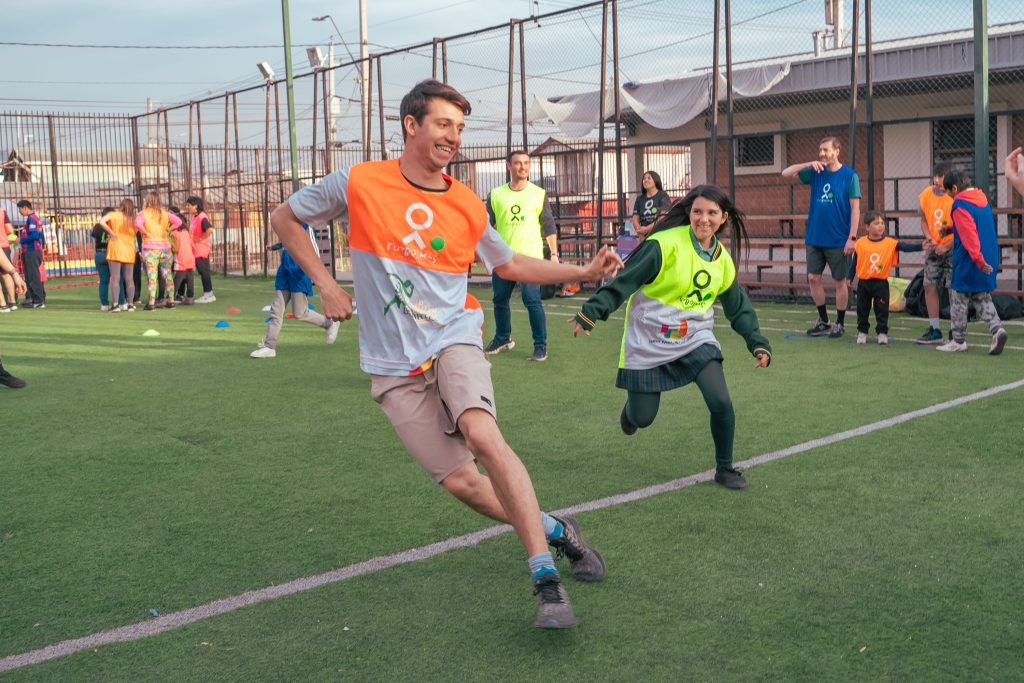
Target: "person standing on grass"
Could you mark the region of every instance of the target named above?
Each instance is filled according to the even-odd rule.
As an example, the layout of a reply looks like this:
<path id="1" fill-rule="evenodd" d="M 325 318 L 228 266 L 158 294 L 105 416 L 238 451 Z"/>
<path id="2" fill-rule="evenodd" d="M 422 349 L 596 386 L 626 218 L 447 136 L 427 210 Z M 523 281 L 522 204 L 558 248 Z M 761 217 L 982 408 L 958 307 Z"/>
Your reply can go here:
<path id="1" fill-rule="evenodd" d="M 190 228 L 196 265 L 196 269 L 200 276 L 204 293 L 194 303 L 212 303 L 216 301 L 213 289 L 210 266 L 211 244 L 213 227 L 206 213 L 203 199 L 196 196 L 191 196 L 186 199 L 186 204 L 190 217 Z"/>
<path id="2" fill-rule="evenodd" d="M 716 236 L 729 223 L 734 246 L 746 240 L 744 217 L 722 190 L 709 184 L 695 187 L 656 222 L 644 242 L 631 254 L 622 271 L 587 300 L 575 316 L 574 337 L 582 331 L 588 336 L 598 320 L 605 320 L 626 302 L 627 309 L 616 386 L 627 391 L 627 399 L 620 415 L 620 427 L 627 436 L 654 423 L 662 393 L 696 382 L 710 411 L 716 466 L 714 481 L 729 489 L 745 489 L 748 483 L 733 465 L 735 414 L 725 381 L 720 343 L 715 337 L 713 303 L 720 298 L 727 320 L 744 339 L 759 368 L 769 367 L 772 347 L 760 331 L 757 316 L 749 297 L 736 281 L 736 268 L 728 251 Z"/>
<path id="3" fill-rule="evenodd" d="M 45 239 L 40 218 L 33 210 L 31 202 L 27 200 L 21 200 L 17 204 L 20 214 L 26 219 L 19 240 L 21 250 L 24 275 L 28 290 L 27 298 L 32 300 L 25 304 L 25 308 L 38 309 L 45 308 L 46 295 L 42 280 L 43 254 Z"/>
<path id="4" fill-rule="evenodd" d="M 24 295 L 27 289 L 26 284 L 6 254 L 0 251 L 0 272 L 6 277 L 10 277 L 14 285 L 16 295 Z M 23 388 L 27 385 L 24 380 L 13 376 L 4 368 L 2 360 L 0 360 L 0 384 L 12 388 Z"/>
<path id="5" fill-rule="evenodd" d="M 271 314 L 264 339 L 250 355 L 254 358 L 276 358 L 277 339 L 284 320 L 286 307 L 290 301 L 295 320 L 310 323 L 326 330 L 326 343 L 330 345 L 335 343 L 340 327 L 340 322 L 330 320 L 319 313 L 309 308 L 308 299 L 313 293 L 312 281 L 291 257 L 288 251 L 279 244 L 267 246 L 267 251 L 281 251 L 281 259 L 275 278 L 275 297 L 271 307 Z M 303 229 L 308 231 L 308 226 L 304 224 Z"/>
<path id="6" fill-rule="evenodd" d="M 136 216 L 135 207 L 131 199 L 125 198 L 120 204 L 118 209 L 102 215 L 98 225 L 108 236 L 106 258 L 110 273 L 111 289 L 110 312 L 115 313 L 123 311 L 131 312 L 135 311 L 136 294 L 134 272 L 137 255 L 136 243 L 137 231 L 134 224 Z"/>
<path id="7" fill-rule="evenodd" d="M 953 166 L 948 162 L 944 161 L 936 164 L 933 169 L 933 183 L 922 191 L 918 198 L 921 211 L 921 229 L 926 241 L 930 241 L 933 246 L 927 250 L 923 271 L 923 284 L 926 307 L 929 320 L 929 328 L 916 342 L 923 345 L 939 343 L 944 339 L 940 328 L 940 291 L 948 290 L 952 269 L 951 255 L 953 246 L 953 236 L 951 228 L 951 214 L 953 199 L 946 194 L 943 184 L 944 175 L 951 170 Z"/>
<path id="8" fill-rule="evenodd" d="M 94 241 L 94 261 L 99 279 L 98 291 L 101 311 L 109 311 L 111 307 L 109 296 L 111 273 L 107 258 L 109 235 L 98 222 L 92 230 L 91 235 Z M 102 210 L 101 217 L 113 212 L 113 207 L 106 207 Z"/>
<path id="9" fill-rule="evenodd" d="M 819 142 L 818 160 L 791 165 L 782 171 L 782 177 L 798 177 L 802 183 L 810 186 L 810 202 L 805 239 L 807 276 L 812 298 L 817 308 L 818 320 L 806 333 L 811 336 L 827 336 L 835 339 L 843 336 L 849 292 L 849 257 L 853 252 L 853 246 L 857 238 L 861 192 L 858 175 L 854 170 L 839 161 L 840 144 L 837 138 L 828 135 Z M 836 324 L 830 325 L 826 305 L 826 295 L 821 279 L 826 263 L 835 282 Z"/>
<path id="10" fill-rule="evenodd" d="M 664 191 L 662 181 L 659 174 L 654 171 L 646 171 L 642 178 L 642 191 L 635 201 L 631 221 L 634 233 L 639 236 L 646 236 L 657 219 L 671 208 L 672 203 L 668 194 Z"/>
<path id="11" fill-rule="evenodd" d="M 194 275 L 196 260 L 194 254 L 194 248 L 189 227 L 184 222 L 171 232 L 172 248 L 174 255 L 174 302 L 190 305 L 194 304 Z"/>
<path id="12" fill-rule="evenodd" d="M 348 320 L 352 316 L 353 298 L 332 279 L 301 225 L 318 225 L 347 215 L 355 287 L 359 298 L 360 365 L 371 377 L 371 394 L 385 412 L 409 452 L 442 487 L 476 512 L 512 525 L 525 548 L 538 607 L 536 628 L 566 628 L 577 622 L 547 543 L 569 557 L 573 577 L 596 582 L 604 578 L 604 560 L 585 541 L 572 515 L 557 518 L 541 512 L 529 474 L 498 428 L 489 364 L 482 348 L 483 313 L 478 301 L 468 293 L 466 274 L 475 257 L 506 280 L 542 284 L 577 280 L 592 281 L 614 273 L 622 262 L 609 247 L 602 248 L 586 268 L 542 260 L 514 252 L 489 225 L 485 206 L 471 190 L 443 172 L 459 150 L 465 118 L 472 108 L 464 96 L 447 84 L 428 79 L 416 85 L 401 101 L 400 116 L 405 146 L 399 159 L 363 163 L 331 174 L 296 193 L 274 211 L 270 223 L 291 255 L 319 289 L 325 315 L 332 320 Z"/>
<path id="13" fill-rule="evenodd" d="M 513 251 L 542 260 L 546 240 L 552 262 L 558 263 L 557 231 L 544 189 L 529 181 L 530 158 L 527 152 L 518 149 L 508 155 L 507 166 L 511 176 L 510 182 L 490 191 L 487 202 L 488 217 L 501 237 Z M 513 348 L 510 297 L 517 283 L 503 278 L 495 272 L 492 277 L 495 336 L 485 348 L 485 354 L 494 355 Z M 546 319 L 541 298 L 540 285 L 520 281 L 522 301 L 527 310 L 533 339 L 534 349 L 529 361 L 543 361 L 547 359 L 547 342 Z"/>
<path id="14" fill-rule="evenodd" d="M 951 339 L 936 349 L 945 352 L 964 352 L 968 350 L 966 341 L 969 307 L 973 305 L 979 318 L 988 325 L 991 336 L 989 355 L 1000 355 L 1008 337 L 992 301 L 991 292 L 996 289 L 996 276 L 1000 255 L 994 213 L 983 191 L 971 185 L 971 180 L 963 171 L 952 170 L 944 178 L 945 191 L 953 198 L 952 217 L 954 240 L 952 260 L 953 268 L 950 299 L 951 319 Z"/>
<path id="15" fill-rule="evenodd" d="M 163 286 L 166 297 L 161 303 L 164 308 L 174 308 L 173 295 L 174 288 L 171 270 L 171 249 L 169 239 L 169 230 L 177 229 L 181 224 L 181 220 L 164 209 L 159 192 L 152 190 L 147 193 L 143 210 L 136 216 L 135 226 L 143 236 L 142 248 L 147 274 L 149 301 L 143 310 L 150 311 L 155 310 L 158 290 L 158 277 L 163 280 Z"/>
<path id="16" fill-rule="evenodd" d="M 891 268 L 898 264 L 898 252 L 919 252 L 932 246 L 931 239 L 927 236 L 923 244 L 915 244 L 885 236 L 886 228 L 885 216 L 879 211 L 867 211 L 863 219 L 868 233 L 856 242 L 851 270 L 858 279 L 856 309 L 858 334 L 856 340 L 857 345 L 866 345 L 869 328 L 869 314 L 873 307 L 876 320 L 877 343 L 883 345 L 889 344 L 888 333 L 889 303 L 890 290 L 888 279 Z"/>

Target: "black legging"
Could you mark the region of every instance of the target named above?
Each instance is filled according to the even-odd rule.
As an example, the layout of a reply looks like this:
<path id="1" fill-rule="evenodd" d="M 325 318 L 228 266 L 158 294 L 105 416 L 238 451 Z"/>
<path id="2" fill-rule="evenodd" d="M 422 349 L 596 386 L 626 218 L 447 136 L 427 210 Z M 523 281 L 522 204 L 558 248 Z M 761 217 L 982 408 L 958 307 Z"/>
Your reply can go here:
<path id="1" fill-rule="evenodd" d="M 695 382 L 699 388 L 710 412 L 710 425 L 716 452 L 715 456 L 717 469 L 728 469 L 732 467 L 734 434 L 735 430 L 735 414 L 728 391 L 721 361 L 713 360 L 708 363 L 696 377 Z M 650 393 L 629 391 L 625 409 L 627 418 L 637 427 L 644 428 L 652 424 L 659 410 L 661 393 L 657 392 Z"/>

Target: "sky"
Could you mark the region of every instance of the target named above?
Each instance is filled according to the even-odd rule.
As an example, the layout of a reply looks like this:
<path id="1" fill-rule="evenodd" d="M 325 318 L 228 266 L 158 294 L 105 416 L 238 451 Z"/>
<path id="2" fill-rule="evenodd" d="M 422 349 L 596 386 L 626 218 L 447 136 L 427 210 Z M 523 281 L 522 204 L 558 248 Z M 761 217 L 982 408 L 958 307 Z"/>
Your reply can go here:
<path id="1" fill-rule="evenodd" d="M 281 6 L 279 0 L 151 0 L 142 3 L 116 0 L 0 0 L 0 66 L 0 112 L 75 112 L 136 114 L 146 111 L 148 97 L 158 108 L 262 84 L 256 62 L 268 61 L 280 79 L 284 73 Z M 620 0 L 621 81 L 655 80 L 710 65 L 712 4 L 709 0 Z M 366 0 L 371 54 L 509 22 L 510 16 L 526 17 L 580 5 L 574 0 Z M 598 81 L 600 12 L 594 9 L 527 26 L 528 95 L 548 96 L 597 90 Z M 802 53 L 811 49 L 811 31 L 824 28 L 823 0 L 733 0 L 736 60 Z M 474 101 L 477 128 L 495 133 L 504 129 L 507 88 L 507 31 L 496 31 L 482 38 L 454 42 L 450 50 L 451 81 Z M 335 30 L 329 21 L 317 23 L 311 18 L 330 13 L 350 49 L 358 57 L 358 0 L 290 0 L 290 18 L 295 72 L 309 71 L 305 45 L 325 46 Z M 970 2 L 955 12 L 936 13 L 923 0 L 905 0 L 900 3 L 875 3 L 875 39 L 971 25 Z M 389 59 L 384 68 L 385 102 L 392 108 L 409 85 L 430 74 L 429 47 L 417 56 Z M 358 136 L 358 107 L 354 71 L 337 71 L 340 137 Z M 245 138 L 261 135 L 262 95 L 240 99 L 240 107 L 251 114 Z M 989 0 L 990 23 L 1014 18 L 1016 0 Z M 296 95 L 300 119 L 312 120 L 310 78 Z M 15 46 L 4 42 L 95 45 L 101 48 Z M 187 46 L 191 49 L 116 49 L 112 46 Z M 336 61 L 348 61 L 344 46 L 337 47 Z M 227 45 L 232 49 L 199 49 Z"/>

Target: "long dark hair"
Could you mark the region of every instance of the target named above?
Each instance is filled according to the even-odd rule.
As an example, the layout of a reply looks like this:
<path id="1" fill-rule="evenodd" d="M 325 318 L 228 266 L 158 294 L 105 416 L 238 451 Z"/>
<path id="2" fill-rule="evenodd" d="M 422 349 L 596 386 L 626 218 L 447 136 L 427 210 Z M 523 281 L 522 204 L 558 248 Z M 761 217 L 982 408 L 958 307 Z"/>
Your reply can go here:
<path id="1" fill-rule="evenodd" d="M 695 200 L 699 197 L 715 203 L 723 212 L 728 214 L 729 218 L 719 229 L 716 235 L 724 229 L 726 225 L 731 225 L 732 231 L 730 240 L 736 247 L 737 261 L 742 258 L 743 251 L 749 248 L 749 241 L 745 225 L 745 216 L 733 203 L 729 195 L 715 185 L 700 185 L 693 188 L 689 193 L 676 203 L 655 222 L 648 236 L 667 229 L 690 224 L 690 211 Z"/>
<path id="2" fill-rule="evenodd" d="M 657 172 L 650 170 L 645 171 L 643 175 L 649 175 L 652 179 L 658 192 L 664 192 L 662 180 L 660 176 Z M 641 194 L 646 194 L 646 190 L 641 184 Z"/>

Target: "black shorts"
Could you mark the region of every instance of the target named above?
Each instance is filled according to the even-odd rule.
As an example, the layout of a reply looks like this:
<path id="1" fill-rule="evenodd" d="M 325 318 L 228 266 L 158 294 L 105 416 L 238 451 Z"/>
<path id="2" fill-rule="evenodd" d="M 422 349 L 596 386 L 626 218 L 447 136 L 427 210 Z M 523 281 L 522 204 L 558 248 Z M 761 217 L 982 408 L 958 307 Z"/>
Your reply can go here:
<path id="1" fill-rule="evenodd" d="M 807 245 L 806 252 L 807 274 L 812 275 L 822 275 L 827 261 L 832 278 L 837 281 L 848 279 L 850 263 L 850 259 L 844 252 L 843 247 L 830 248 Z"/>

